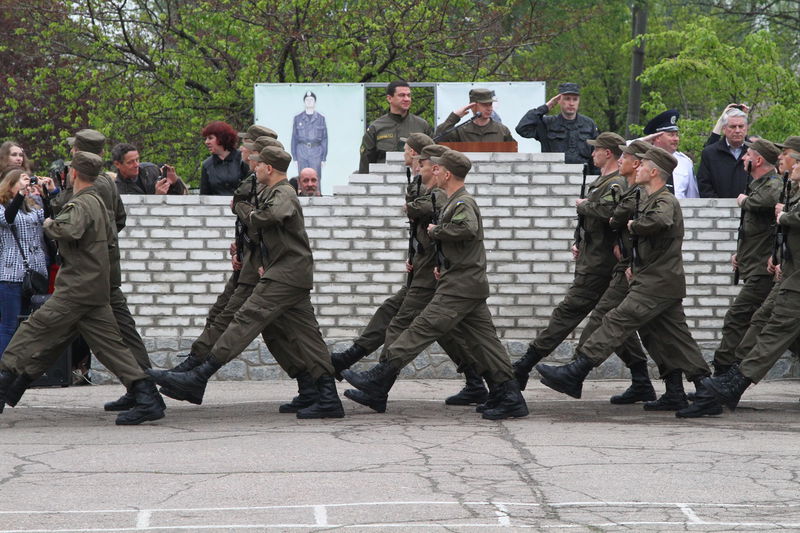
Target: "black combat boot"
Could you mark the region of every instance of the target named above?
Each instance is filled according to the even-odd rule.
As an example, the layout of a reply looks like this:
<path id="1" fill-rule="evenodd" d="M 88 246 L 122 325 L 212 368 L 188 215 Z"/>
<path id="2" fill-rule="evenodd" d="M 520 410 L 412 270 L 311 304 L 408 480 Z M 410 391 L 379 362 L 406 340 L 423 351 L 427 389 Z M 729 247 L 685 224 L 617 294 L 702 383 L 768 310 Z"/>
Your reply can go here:
<path id="1" fill-rule="evenodd" d="M 0 370 L 0 413 L 2 413 L 5 405 L 6 395 L 9 388 L 16 378 L 17 376 L 16 374 L 8 370 Z"/>
<path id="2" fill-rule="evenodd" d="M 665 393 L 655 401 L 644 403 L 643 408 L 649 411 L 677 411 L 688 407 L 688 402 L 684 390 L 681 370 L 675 370 L 664 377 L 665 389 Z"/>
<path id="3" fill-rule="evenodd" d="M 364 392 L 357 389 L 348 389 L 344 391 L 344 396 L 353 401 L 369 408 L 379 413 L 384 413 L 386 410 L 388 395 L 376 396 L 372 396 Z"/>
<path id="4" fill-rule="evenodd" d="M 188 355 L 186 355 L 183 361 L 168 371 L 173 372 L 185 372 L 190 370 L 202 364 L 203 360 L 202 358 L 190 352 Z M 178 357 L 184 357 L 183 355 Z"/>
<path id="5" fill-rule="evenodd" d="M 731 371 L 732 365 L 727 365 L 715 362 L 713 362 L 714 369 L 713 376 L 715 377 L 722 376 L 726 374 Z M 689 401 L 695 401 L 696 398 L 695 393 L 691 392 L 686 394 Z"/>
<path id="6" fill-rule="evenodd" d="M 290 402 L 279 406 L 279 413 L 297 413 L 299 410 L 310 406 L 317 402 L 319 398 L 319 392 L 316 383 L 308 372 L 305 371 L 297 375 L 296 379 L 298 384 L 298 395 L 293 398 Z"/>
<path id="7" fill-rule="evenodd" d="M 316 387 L 318 391 L 318 400 L 310 406 L 297 411 L 296 417 L 300 419 L 341 418 L 345 416 L 342 404 L 336 390 L 336 383 L 332 375 L 322 375 L 316 382 Z"/>
<path id="8" fill-rule="evenodd" d="M 23 373 L 16 376 L 15 378 L 7 388 L 5 394 L 5 404 L 14 407 L 17 405 L 24 393 L 33 382 L 33 378 Z"/>
<path id="9" fill-rule="evenodd" d="M 628 367 L 631 373 L 631 384 L 629 388 L 621 394 L 613 396 L 609 399 L 612 404 L 631 404 L 642 401 L 652 401 L 656 400 L 656 393 L 649 377 L 647 365 L 646 361 L 640 361 Z"/>
<path id="10" fill-rule="evenodd" d="M 462 406 L 471 405 L 478 405 L 486 402 L 488 395 L 488 391 L 484 385 L 483 377 L 476 373 L 470 368 L 464 368 L 464 374 L 466 383 L 460 392 L 445 399 L 445 405 L 452 405 Z"/>
<path id="11" fill-rule="evenodd" d="M 482 418 L 490 420 L 498 420 L 502 419 L 524 417 L 529 414 L 528 408 L 520 390 L 519 385 L 516 379 L 511 379 L 496 386 L 497 391 L 496 395 L 497 401 L 493 407 L 485 409 L 482 413 Z"/>
<path id="12" fill-rule="evenodd" d="M 495 408 L 499 403 L 502 390 L 496 385 L 494 385 L 488 373 L 483 376 L 487 384 L 489 391 L 486 402 L 477 405 L 475 411 L 481 413 L 487 410 Z"/>
<path id="13" fill-rule="evenodd" d="M 370 369 L 360 373 L 349 370 L 342 371 L 342 375 L 351 385 L 373 397 L 378 398 L 386 396 L 394 383 L 399 372 L 386 363 L 381 362 Z"/>
<path id="14" fill-rule="evenodd" d="M 137 425 L 147 421 L 152 421 L 160 419 L 164 417 L 164 413 L 163 400 L 156 389 L 154 382 L 149 379 L 142 379 L 133 383 L 131 389 L 136 402 L 135 406 L 131 409 L 123 412 L 118 415 L 116 419 L 116 425 Z"/>
<path id="15" fill-rule="evenodd" d="M 702 383 L 702 378 L 698 378 L 693 381 L 696 388 L 693 403 L 686 408 L 676 411 L 675 416 L 679 418 L 697 418 L 705 416 L 714 416 L 721 415 L 723 411 L 722 405 L 718 402 L 714 396 Z"/>
<path id="16" fill-rule="evenodd" d="M 110 412 L 126 411 L 135 407 L 136 403 L 135 396 L 132 391 L 127 391 L 125 394 L 116 400 L 108 402 L 104 404 L 104 410 Z M 162 409 L 166 409 L 166 405 L 163 400 L 163 399 L 159 393 L 158 398 Z"/>
<path id="17" fill-rule="evenodd" d="M 566 394 L 574 398 L 580 398 L 582 394 L 582 383 L 594 367 L 594 363 L 589 358 L 579 353 L 576 358 L 568 364 L 559 367 L 541 364 L 536 365 L 536 369 L 541 375 L 541 383 L 556 391 Z"/>
<path id="18" fill-rule="evenodd" d="M 368 355 L 365 349 L 354 343 L 354 344 L 342 352 L 335 352 L 331 354 L 331 361 L 334 367 L 336 379 L 340 381 L 343 379 L 341 372 L 344 370 L 348 369 L 354 364 Z"/>
<path id="19" fill-rule="evenodd" d="M 530 373 L 536 364 L 544 358 L 546 354 L 542 354 L 535 349 L 532 345 L 529 345 L 526 353 L 523 357 L 512 364 L 515 378 L 517 379 L 520 391 L 525 390 L 529 377 Z"/>
<path id="20" fill-rule="evenodd" d="M 733 366 L 729 372 L 721 376 L 713 377 L 707 377 L 702 380 L 703 386 L 722 404 L 733 410 L 735 410 L 742 395 L 753 381 L 742 374 L 738 366 Z"/>
<path id="21" fill-rule="evenodd" d="M 186 401 L 194 404 L 201 405 L 205 389 L 209 378 L 223 366 L 210 354 L 208 358 L 198 366 L 185 372 L 175 372 L 151 369 L 144 370 L 158 384 L 162 386 L 162 392 L 175 399 Z M 171 395 L 173 391 L 178 394 Z"/>

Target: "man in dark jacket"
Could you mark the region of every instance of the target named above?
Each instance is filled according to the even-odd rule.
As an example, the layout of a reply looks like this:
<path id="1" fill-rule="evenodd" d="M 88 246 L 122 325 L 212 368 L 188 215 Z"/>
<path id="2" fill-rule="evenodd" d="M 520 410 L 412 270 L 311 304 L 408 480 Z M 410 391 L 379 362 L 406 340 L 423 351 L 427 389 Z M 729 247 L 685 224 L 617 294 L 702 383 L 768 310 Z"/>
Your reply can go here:
<path id="1" fill-rule="evenodd" d="M 748 124 L 746 113 L 739 108 L 728 106 L 720 118 L 718 123 L 721 127 L 721 137 L 716 132 L 712 134 L 702 152 L 700 165 L 697 176 L 698 186 L 701 197 L 735 198 L 744 192 L 749 180 L 742 159 L 747 151 L 744 145 L 747 136 Z"/>

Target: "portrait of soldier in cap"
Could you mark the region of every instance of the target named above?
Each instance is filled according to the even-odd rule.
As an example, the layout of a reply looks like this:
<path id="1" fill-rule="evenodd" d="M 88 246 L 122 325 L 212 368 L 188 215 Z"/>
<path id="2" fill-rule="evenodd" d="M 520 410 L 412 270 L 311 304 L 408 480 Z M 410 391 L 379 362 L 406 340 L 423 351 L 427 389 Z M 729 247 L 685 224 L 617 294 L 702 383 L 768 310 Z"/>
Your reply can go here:
<path id="1" fill-rule="evenodd" d="M 298 171 L 308 168 L 315 169 L 319 181 L 318 185 L 321 189 L 322 171 L 322 163 L 327 160 L 328 144 L 328 135 L 325 117 L 316 111 L 316 94 L 310 90 L 305 92 L 303 97 L 304 111 L 294 116 L 291 143 L 291 154 L 298 164 Z"/>

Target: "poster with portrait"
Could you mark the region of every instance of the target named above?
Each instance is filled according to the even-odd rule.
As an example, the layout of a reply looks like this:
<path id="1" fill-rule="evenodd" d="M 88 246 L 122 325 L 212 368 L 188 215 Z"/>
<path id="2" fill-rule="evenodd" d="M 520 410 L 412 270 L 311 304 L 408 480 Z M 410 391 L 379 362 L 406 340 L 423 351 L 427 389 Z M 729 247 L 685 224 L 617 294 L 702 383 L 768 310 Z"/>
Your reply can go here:
<path id="1" fill-rule="evenodd" d="M 435 95 L 436 107 L 436 124 L 442 124 L 450 113 L 465 106 L 469 103 L 469 91 L 474 88 L 485 88 L 494 90 L 497 100 L 494 104 L 494 110 L 493 119 L 499 119 L 504 125 L 508 127 L 518 144 L 518 151 L 525 153 L 537 153 L 541 151 L 539 142 L 534 139 L 527 139 L 518 135 L 515 130 L 516 126 L 528 110 L 539 106 L 546 102 L 545 82 L 497 82 L 451 83 L 437 83 Z M 462 118 L 462 122 L 471 119 L 470 113 Z"/>
<path id="2" fill-rule="evenodd" d="M 347 185 L 349 175 L 357 170 L 359 162 L 359 148 L 365 128 L 365 99 L 363 84 L 255 84 L 255 123 L 271 128 L 277 132 L 280 140 L 294 159 L 287 173 L 289 178 L 296 177 L 303 168 L 313 168 L 318 172 L 322 193 L 331 196 L 335 185 Z"/>

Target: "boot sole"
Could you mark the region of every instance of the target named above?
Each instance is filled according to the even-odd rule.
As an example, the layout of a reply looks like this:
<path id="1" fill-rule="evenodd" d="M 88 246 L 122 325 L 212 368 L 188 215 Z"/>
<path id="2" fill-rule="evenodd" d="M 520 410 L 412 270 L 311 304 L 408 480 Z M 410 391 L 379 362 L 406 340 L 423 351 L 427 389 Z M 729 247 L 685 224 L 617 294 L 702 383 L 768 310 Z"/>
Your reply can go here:
<path id="1" fill-rule="evenodd" d="M 386 402 L 379 403 L 363 400 L 357 396 L 356 396 L 349 389 L 344 391 L 344 396 L 352 401 L 369 408 L 376 412 L 381 413 L 385 413 L 386 409 Z"/>
<path id="2" fill-rule="evenodd" d="M 575 391 L 562 386 L 560 382 L 553 381 L 541 374 L 540 381 L 541 383 L 555 391 L 565 394 L 576 399 L 580 399 L 582 395 L 582 389 Z"/>
<path id="3" fill-rule="evenodd" d="M 352 377 L 358 382 L 358 377 L 355 377 L 355 373 L 349 370 L 342 371 L 342 375 L 347 382 L 354 387 L 359 390 L 371 396 L 379 396 L 383 394 L 383 391 L 375 388 L 371 382 L 357 383 L 351 380 Z"/>
<path id="4" fill-rule="evenodd" d="M 162 411 L 155 413 L 148 413 L 145 415 L 135 419 L 131 420 L 126 420 L 120 421 L 119 416 L 115 422 L 116 425 L 138 425 L 144 422 L 158 420 L 165 417 L 164 411 Z"/>
<path id="5" fill-rule="evenodd" d="M 171 398 L 176 400 L 183 401 L 197 405 L 202 405 L 202 397 L 198 397 L 177 389 L 168 388 L 164 386 L 159 387 L 159 392 L 163 395 Z"/>
<path id="6" fill-rule="evenodd" d="M 685 405 L 678 406 L 676 405 L 668 405 L 652 406 L 644 405 L 642 410 L 655 412 L 674 411 L 678 411 L 689 407 L 688 401 Z"/>
<path id="7" fill-rule="evenodd" d="M 497 413 L 493 413 L 492 410 L 487 410 L 482 413 L 482 418 L 489 420 L 500 420 L 510 418 L 518 418 L 525 417 L 529 415 L 529 411 L 526 406 L 525 408 L 520 407 L 510 412 Z"/>
<path id="8" fill-rule="evenodd" d="M 623 398 L 616 396 L 610 398 L 610 403 L 616 405 L 628 405 L 637 403 L 642 402 L 649 402 L 658 400 L 654 391 L 653 394 L 643 395 L 640 396 Z"/>
<path id="9" fill-rule="evenodd" d="M 316 403 L 316 401 L 305 405 L 300 405 L 284 404 L 279 407 L 278 412 L 280 413 L 287 414 L 296 413 L 301 410 L 307 408 Z"/>
<path id="10" fill-rule="evenodd" d="M 317 412 L 310 414 L 305 414 L 300 411 L 296 412 L 296 418 L 301 419 L 312 419 L 335 418 L 344 418 L 345 414 L 343 408 L 341 410 L 333 411 Z"/>
<path id="11" fill-rule="evenodd" d="M 477 405 L 482 404 L 486 402 L 488 398 L 488 391 L 483 394 L 484 395 L 471 397 L 465 396 L 456 395 L 446 398 L 444 403 L 447 405 L 456 406 L 462 406 Z"/>
<path id="12" fill-rule="evenodd" d="M 699 418 L 709 416 L 718 416 L 723 414 L 723 409 L 721 405 L 717 404 L 716 408 L 706 409 L 702 411 L 696 411 L 685 413 L 681 410 L 675 413 L 676 418 Z"/>

